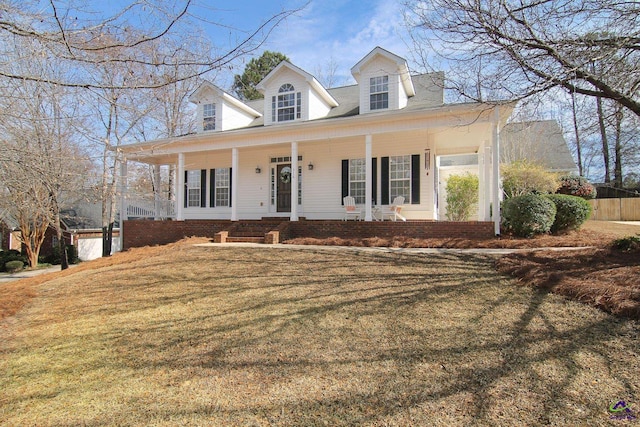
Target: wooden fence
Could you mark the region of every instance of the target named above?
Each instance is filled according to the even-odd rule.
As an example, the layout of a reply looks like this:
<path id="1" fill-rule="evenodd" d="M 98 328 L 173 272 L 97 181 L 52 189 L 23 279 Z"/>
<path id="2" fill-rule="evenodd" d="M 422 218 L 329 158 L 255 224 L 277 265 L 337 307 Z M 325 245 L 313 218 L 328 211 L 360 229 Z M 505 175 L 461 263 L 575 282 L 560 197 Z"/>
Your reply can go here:
<path id="1" fill-rule="evenodd" d="M 640 221 L 640 198 L 619 198 L 615 199 L 595 199 L 590 201 L 593 207 L 592 220 L 627 221 Z"/>

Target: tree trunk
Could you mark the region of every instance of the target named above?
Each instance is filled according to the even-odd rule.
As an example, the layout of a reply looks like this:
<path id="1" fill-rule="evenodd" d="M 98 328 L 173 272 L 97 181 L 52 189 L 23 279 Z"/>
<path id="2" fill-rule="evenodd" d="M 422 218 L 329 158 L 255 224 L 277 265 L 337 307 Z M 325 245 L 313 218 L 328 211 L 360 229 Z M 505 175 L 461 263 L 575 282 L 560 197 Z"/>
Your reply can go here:
<path id="1" fill-rule="evenodd" d="M 572 101 L 573 121 L 576 140 L 576 144 L 577 164 L 579 172 L 579 176 L 583 176 L 583 171 L 581 151 L 581 142 L 579 134 L 579 130 L 577 118 L 577 114 L 575 102 L 575 93 L 572 93 Z"/>
<path id="2" fill-rule="evenodd" d="M 66 243 L 64 239 L 64 236 L 60 228 L 57 233 L 58 235 L 58 245 L 59 249 L 60 259 L 61 271 L 69 268 L 68 256 Z"/>
<path id="3" fill-rule="evenodd" d="M 597 107 L 598 119 L 602 142 L 602 149 L 604 164 L 605 171 L 604 176 L 604 182 L 609 184 L 610 180 L 610 160 L 609 147 L 605 124 L 601 98 L 597 96 L 596 101 Z"/>
<path id="4" fill-rule="evenodd" d="M 107 226 L 102 228 L 102 257 L 107 257 L 111 256 L 112 246 L 113 231 L 114 223 L 112 222 Z"/>
<path id="5" fill-rule="evenodd" d="M 614 165 L 614 187 L 619 188 L 623 187 L 622 167 L 621 150 L 622 129 L 623 112 L 621 106 L 616 106 L 615 121 L 615 126 Z"/>

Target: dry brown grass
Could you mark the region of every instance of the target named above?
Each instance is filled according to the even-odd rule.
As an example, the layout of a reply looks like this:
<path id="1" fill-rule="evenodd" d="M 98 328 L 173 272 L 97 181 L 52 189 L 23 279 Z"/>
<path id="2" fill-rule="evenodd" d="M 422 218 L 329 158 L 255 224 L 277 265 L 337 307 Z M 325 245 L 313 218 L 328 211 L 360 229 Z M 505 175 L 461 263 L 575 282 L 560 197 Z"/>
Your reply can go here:
<path id="1" fill-rule="evenodd" d="M 200 248 L 187 243 L 134 250 L 34 286 L 39 295 L 0 327 L 0 419 L 2 425 L 74 426 L 79 425 L 280 425 L 451 426 L 482 425 L 609 425 L 608 405 L 624 398 L 635 410 L 640 401 L 637 374 L 640 370 L 638 322 L 613 317 L 593 308 L 518 284 L 505 276 L 496 275 L 492 258 L 441 254 L 417 255 L 344 251 L 260 249 L 226 247 Z"/>

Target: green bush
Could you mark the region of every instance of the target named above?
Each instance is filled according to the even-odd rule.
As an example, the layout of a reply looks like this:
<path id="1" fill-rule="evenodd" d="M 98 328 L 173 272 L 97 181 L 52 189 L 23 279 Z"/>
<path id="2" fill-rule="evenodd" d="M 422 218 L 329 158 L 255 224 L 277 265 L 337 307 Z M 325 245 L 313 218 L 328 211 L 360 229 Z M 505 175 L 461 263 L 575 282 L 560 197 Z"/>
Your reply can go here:
<path id="1" fill-rule="evenodd" d="M 585 199 L 575 196 L 560 194 L 556 194 L 547 196 L 554 204 L 556 208 L 556 214 L 554 222 L 551 228 L 551 232 L 555 233 L 579 229 L 582 225 L 590 216 L 592 212 L 592 206 Z"/>
<path id="2" fill-rule="evenodd" d="M 52 251 L 52 254 L 45 258 L 45 262 L 53 265 L 57 265 L 61 264 L 61 259 L 59 247 L 55 246 Z M 72 245 L 67 245 L 67 258 L 69 264 L 77 264 L 79 261 L 76 246 Z"/>
<path id="3" fill-rule="evenodd" d="M 528 194 L 551 194 L 555 193 L 560 184 L 556 174 L 549 172 L 542 166 L 526 160 L 520 160 L 510 164 L 502 165 L 501 173 L 503 184 L 503 190 L 506 198 L 516 197 Z"/>
<path id="4" fill-rule="evenodd" d="M 479 181 L 478 176 L 469 173 L 462 175 L 452 175 L 448 178 L 446 186 L 446 216 L 449 221 L 467 221 L 477 208 L 478 198 Z"/>
<path id="5" fill-rule="evenodd" d="M 613 248 L 626 252 L 640 252 L 640 234 L 635 236 L 628 236 L 623 238 L 617 239 L 613 242 Z"/>
<path id="6" fill-rule="evenodd" d="M 15 250 L 11 250 L 5 251 L 0 252 L 0 271 L 6 271 L 6 263 L 12 261 L 20 261 L 24 264 L 27 264 L 27 258 L 20 253 L 19 251 Z"/>
<path id="7" fill-rule="evenodd" d="M 531 237 L 538 234 L 543 234 L 549 232 L 554 222 L 556 213 L 556 208 L 553 202 L 547 198 L 543 196 L 532 194 L 514 197 L 504 201 L 502 205 L 502 224 L 505 229 L 520 237 Z"/>
<path id="8" fill-rule="evenodd" d="M 5 267 L 6 271 L 10 273 L 14 273 L 19 271 L 23 269 L 24 265 L 23 261 L 17 260 L 12 260 L 14 261 L 9 261 L 5 263 Z"/>
<path id="9" fill-rule="evenodd" d="M 560 194 L 570 195 L 580 197 L 584 199 L 594 199 L 597 194 L 596 188 L 585 178 L 580 176 L 567 175 L 560 178 L 560 185 L 556 192 Z"/>

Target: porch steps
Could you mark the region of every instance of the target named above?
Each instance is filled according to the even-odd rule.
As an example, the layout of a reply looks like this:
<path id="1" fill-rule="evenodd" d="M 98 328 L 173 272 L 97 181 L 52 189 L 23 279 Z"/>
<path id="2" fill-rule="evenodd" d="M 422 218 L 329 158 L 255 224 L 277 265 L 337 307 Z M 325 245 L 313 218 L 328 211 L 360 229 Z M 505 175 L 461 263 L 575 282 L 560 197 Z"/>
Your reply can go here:
<path id="1" fill-rule="evenodd" d="M 234 223 L 228 230 L 228 235 L 226 238 L 226 242 L 231 243 L 248 243 L 265 243 L 267 234 L 272 231 L 277 230 L 281 223 L 288 221 L 288 219 L 278 218 L 264 218 L 261 220 L 245 220 Z"/>
<path id="2" fill-rule="evenodd" d="M 230 236 L 226 238 L 226 242 L 229 243 L 255 243 L 262 244 L 265 242 L 265 238 L 263 237 L 238 236 Z"/>

